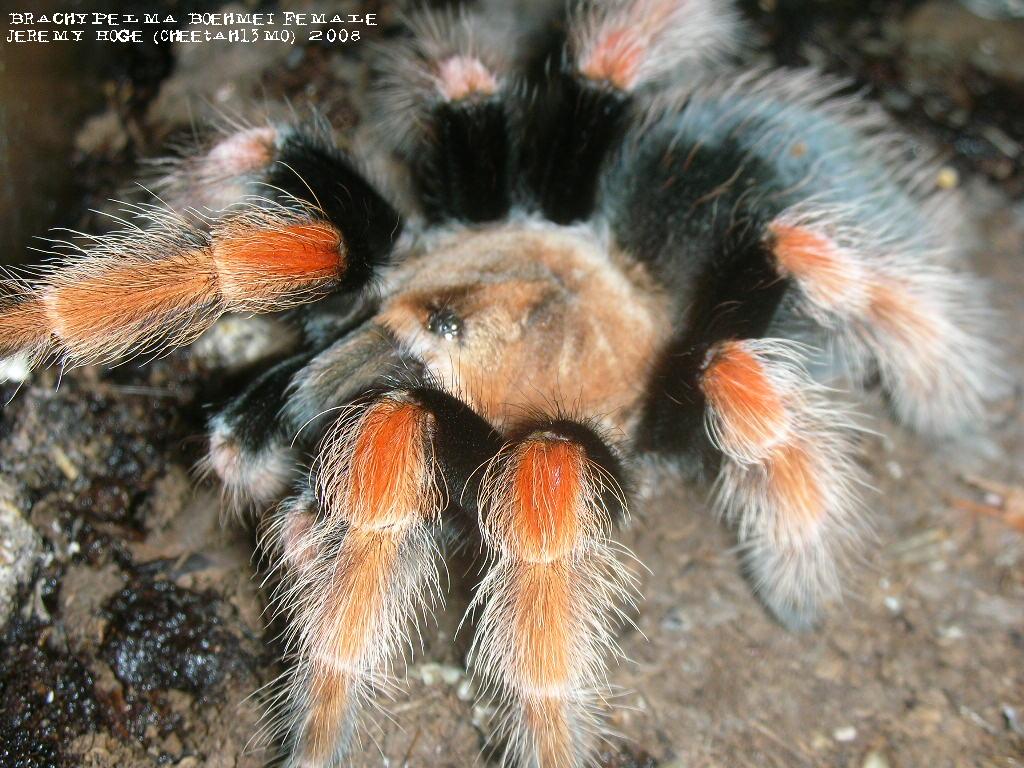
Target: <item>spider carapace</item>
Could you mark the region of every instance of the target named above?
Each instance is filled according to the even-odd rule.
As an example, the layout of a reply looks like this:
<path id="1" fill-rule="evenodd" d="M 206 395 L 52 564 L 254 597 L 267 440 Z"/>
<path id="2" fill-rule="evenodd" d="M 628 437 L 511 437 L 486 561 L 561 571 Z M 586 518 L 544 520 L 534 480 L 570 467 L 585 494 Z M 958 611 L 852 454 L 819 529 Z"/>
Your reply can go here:
<path id="1" fill-rule="evenodd" d="M 282 574 L 275 601 L 288 615 L 289 680 L 271 716 L 292 767 L 344 764 L 362 707 L 385 686 L 423 614 L 439 607 L 441 544 L 469 540 L 486 555 L 471 609 L 474 641 L 468 660 L 481 696 L 498 705 L 496 733 L 508 765 L 553 768 L 590 766 L 604 731 L 608 665 L 637 590 L 614 539 L 638 472 L 647 463 L 670 464 L 712 481 L 713 506 L 736 533 L 743 567 L 762 602 L 785 626 L 811 626 L 821 604 L 839 594 L 839 576 L 863 529 L 856 424 L 844 392 L 879 381 L 898 420 L 924 432 L 956 432 L 982 413 L 992 371 L 979 283 L 958 268 L 957 199 L 936 189 L 934 164 L 917 156 L 879 110 L 815 72 L 749 70 L 736 61 L 737 20 L 720 0 L 614 0 L 579 4 L 568 13 L 562 50 L 542 68 L 528 68 L 485 18 L 428 13 L 413 22 L 414 37 L 381 56 L 379 150 L 405 170 L 370 181 L 365 162 L 337 149 L 323 125 L 271 123 L 225 133 L 176 163 L 160 186 L 160 203 L 136 206 L 133 227 L 64 245 L 69 251 L 35 279 L 8 279 L 0 306 L 0 354 L 68 365 L 105 362 L 189 343 L 227 312 L 284 312 L 302 331 L 292 357 L 269 368 L 211 421 L 208 461 L 234 505 L 255 508 Z"/>

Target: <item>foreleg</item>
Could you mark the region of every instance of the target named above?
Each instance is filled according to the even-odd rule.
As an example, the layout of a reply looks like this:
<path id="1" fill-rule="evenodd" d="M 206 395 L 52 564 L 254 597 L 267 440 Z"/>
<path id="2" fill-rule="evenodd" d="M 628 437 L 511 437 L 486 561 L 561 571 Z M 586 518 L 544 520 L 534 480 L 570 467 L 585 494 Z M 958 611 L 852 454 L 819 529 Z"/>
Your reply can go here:
<path id="1" fill-rule="evenodd" d="M 619 654 L 614 636 L 635 596 L 635 580 L 620 562 L 609 534 L 624 514 L 620 465 L 610 450 L 590 428 L 567 420 L 536 423 L 524 436 L 506 445 L 486 471 L 480 493 L 480 526 L 490 565 L 475 598 L 481 610 L 470 661 L 492 703 L 498 705 L 499 736 L 507 743 L 505 763 L 526 768 L 567 768 L 590 765 L 604 730 L 601 708 L 608 690 L 605 665 Z"/>
<path id="2" fill-rule="evenodd" d="M 459 509 L 474 469 L 497 449 L 497 440 L 486 423 L 453 398 L 430 389 L 392 391 L 349 411 L 328 432 L 312 467 L 310 491 L 287 506 L 274 529 L 287 573 L 276 602 L 290 614 L 289 647 L 296 663 L 283 703 L 283 724 L 290 754 L 288 764 L 310 768 L 340 764 L 356 730 L 359 714 L 390 682 L 393 666 L 416 635 L 414 617 L 442 600 L 436 539 L 444 511 Z"/>

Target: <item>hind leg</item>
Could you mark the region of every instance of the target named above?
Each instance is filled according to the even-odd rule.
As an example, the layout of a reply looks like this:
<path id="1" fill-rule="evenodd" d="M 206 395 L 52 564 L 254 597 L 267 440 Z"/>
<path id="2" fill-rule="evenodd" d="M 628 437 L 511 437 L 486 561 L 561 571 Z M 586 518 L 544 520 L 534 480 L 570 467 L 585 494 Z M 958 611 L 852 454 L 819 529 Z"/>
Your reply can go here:
<path id="1" fill-rule="evenodd" d="M 876 368 L 898 418 L 917 430 L 939 434 L 955 434 L 978 423 L 983 416 L 986 401 L 991 399 L 1003 381 L 995 363 L 998 356 L 987 338 L 988 315 L 983 305 L 985 292 L 976 278 L 948 267 L 942 250 L 906 236 L 886 235 L 880 223 L 846 211 L 803 205 L 784 211 L 770 223 L 767 238 L 778 273 L 794 281 L 800 293 L 799 310 L 828 329 L 834 347 L 856 375 Z"/>
<path id="2" fill-rule="evenodd" d="M 839 596 L 842 566 L 862 537 L 865 525 L 859 492 L 864 483 L 863 473 L 854 460 L 855 428 L 849 416 L 831 394 L 811 380 L 804 368 L 800 348 L 780 340 L 751 339 L 720 342 L 710 349 L 700 375 L 700 386 L 706 400 L 706 424 L 713 443 L 721 451 L 722 461 L 713 496 L 718 513 L 737 530 L 744 567 L 757 595 L 780 621 L 794 630 L 813 625 L 822 604 Z"/>

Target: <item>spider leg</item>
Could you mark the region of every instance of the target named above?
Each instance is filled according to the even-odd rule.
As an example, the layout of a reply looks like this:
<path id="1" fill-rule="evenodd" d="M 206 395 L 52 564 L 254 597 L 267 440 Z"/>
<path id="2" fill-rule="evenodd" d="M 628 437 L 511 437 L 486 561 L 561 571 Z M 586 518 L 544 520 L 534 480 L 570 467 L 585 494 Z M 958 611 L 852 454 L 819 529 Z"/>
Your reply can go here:
<path id="1" fill-rule="evenodd" d="M 489 465 L 480 487 L 481 530 L 490 565 L 474 600 L 482 608 L 469 663 L 484 685 L 484 691 L 497 706 L 498 735 L 506 741 L 505 764 L 538 768 L 566 768 L 589 765 L 602 732 L 599 706 L 608 690 L 604 664 L 618 653 L 612 631 L 635 596 L 634 580 L 617 559 L 609 531 L 623 514 L 619 464 L 601 439 L 587 427 L 567 420 L 535 423 L 523 437 L 506 445 Z"/>
<path id="2" fill-rule="evenodd" d="M 638 449 L 671 456 L 691 466 L 717 472 L 713 501 L 721 516 L 737 529 L 742 559 L 758 596 L 778 619 L 794 629 L 811 625 L 821 604 L 839 595 L 839 574 L 855 550 L 865 527 L 859 495 L 863 479 L 854 457 L 856 429 L 852 418 L 808 372 L 812 350 L 823 334 L 796 321 L 799 290 L 793 275 L 780 272 L 772 229 L 778 171 L 729 135 L 712 148 L 704 113 L 694 112 L 694 138 L 672 125 L 673 144 L 638 148 L 660 169 L 655 190 L 635 186 L 638 195 L 650 195 L 684 213 L 671 220 L 674 230 L 657 229 L 639 210 L 641 228 L 621 230 L 623 242 L 647 261 L 680 296 L 678 333 L 653 375 L 652 397 L 637 436 Z M 740 120 L 744 114 L 729 103 L 729 118 Z M 679 162 L 682 173 L 664 158 Z"/>
<path id="3" fill-rule="evenodd" d="M 278 364 L 259 377 L 212 418 L 209 425 L 210 445 L 205 465 L 220 477 L 229 509 L 237 512 L 249 507 L 262 508 L 284 497 L 295 478 L 302 455 L 320 440 L 325 423 L 337 416 L 337 410 L 377 384 L 396 369 L 400 362 L 394 342 L 387 332 L 372 323 L 354 329 L 318 352 L 296 355 Z"/>
<path id="4" fill-rule="evenodd" d="M 435 222 L 452 219 L 474 222 L 495 220 L 508 213 L 511 202 L 511 158 L 509 101 L 512 84 L 508 41 L 494 39 L 482 19 L 464 12 L 438 11 L 422 12 L 411 19 L 413 40 L 386 53 L 379 95 L 380 125 L 409 161 L 419 196 L 428 218 Z"/>
<path id="5" fill-rule="evenodd" d="M 747 222 L 726 227 L 711 250 L 712 257 L 693 281 L 699 288 L 688 308 L 687 320 L 656 373 L 654 393 L 638 439 L 640 449 L 677 457 L 696 467 L 718 466 L 713 498 L 720 516 L 736 529 L 746 572 L 759 598 L 782 623 L 795 629 L 811 626 L 821 605 L 839 595 L 839 575 L 857 547 L 865 526 L 859 494 L 864 479 L 854 459 L 856 427 L 852 416 L 807 372 L 809 347 L 781 337 L 790 324 L 793 280 L 778 273 L 764 226 L 755 212 Z"/>
<path id="6" fill-rule="evenodd" d="M 899 418 L 918 429 L 950 433 L 976 421 L 1001 383 L 992 346 L 985 340 L 987 323 L 982 286 L 958 267 L 957 200 L 936 188 L 937 166 L 929 158 L 909 163 L 908 140 L 893 130 L 886 116 L 857 100 L 841 97 L 844 84 L 807 71 L 765 74 L 756 72 L 705 82 L 681 98 L 669 98 L 634 127 L 604 181 L 607 215 L 619 244 L 654 271 L 679 299 L 680 324 L 692 330 L 678 350 L 682 355 L 703 355 L 708 343 L 732 337 L 790 337 L 830 349 L 841 368 L 828 372 L 861 381 L 877 370 Z M 681 387 L 693 391 L 692 379 Z"/>
<path id="7" fill-rule="evenodd" d="M 794 630 L 811 626 L 821 605 L 839 595 L 839 574 L 855 552 L 866 526 L 861 502 L 862 472 L 853 458 L 856 447 L 856 422 L 830 391 L 814 381 L 807 371 L 809 347 L 770 335 L 789 295 L 790 283 L 775 276 L 764 245 L 744 237 L 745 247 L 727 249 L 731 259 L 715 265 L 716 277 L 706 282 L 703 301 L 695 306 L 697 322 L 682 333 L 666 357 L 637 444 L 643 450 L 674 457 L 703 470 L 718 465 L 712 501 L 720 516 L 736 529 L 746 572 L 759 598 L 780 621 Z"/>
<path id="8" fill-rule="evenodd" d="M 950 432 L 978 417 L 994 383 L 991 346 L 983 340 L 982 294 L 972 280 L 956 271 L 955 203 L 937 190 L 932 162 L 908 163 L 908 143 L 879 111 L 841 95 L 843 84 L 810 72 L 752 73 L 706 81 L 678 98 L 670 95 L 632 128 L 604 181 L 606 214 L 618 245 L 644 263 L 677 299 L 678 332 L 652 376 L 651 399 L 637 435 L 638 449 L 669 455 L 699 469 L 720 463 L 715 499 L 723 515 L 737 526 L 747 569 L 761 598 L 781 621 L 798 628 L 812 622 L 817 605 L 838 591 L 836 571 L 858 540 L 860 472 L 853 460 L 852 420 L 805 371 L 813 364 L 815 378 L 861 381 L 877 368 L 899 416 L 915 427 Z M 835 354 L 812 360 L 809 349 L 829 349 Z"/>
<path id="9" fill-rule="evenodd" d="M 351 741 L 363 706 L 389 687 L 392 669 L 404 646 L 415 642 L 415 615 L 442 600 L 436 539 L 444 510 L 459 505 L 471 472 L 499 446 L 489 426 L 452 397 L 423 388 L 388 392 L 348 412 L 328 431 L 310 471 L 310 490 L 288 504 L 273 528 L 287 572 L 276 601 L 291 613 L 288 647 L 296 662 L 288 691 L 282 700 L 290 753 L 287 765 L 310 768 L 340 764 Z"/>
<path id="10" fill-rule="evenodd" d="M 770 223 L 767 238 L 779 273 L 792 279 L 799 291 L 801 311 L 829 330 L 839 354 L 856 374 L 876 365 L 897 417 L 916 429 L 937 433 L 954 433 L 979 421 L 1000 377 L 992 362 L 998 357 L 983 332 L 987 320 L 978 303 L 983 291 L 972 276 L 954 271 L 926 247 L 910 238 L 880 234 L 851 215 L 835 210 L 817 210 L 805 204 L 783 212 Z"/>
<path id="11" fill-rule="evenodd" d="M 247 196 L 260 193 L 257 185 L 273 165 L 278 153 L 278 144 L 287 129 L 269 124 L 241 128 L 222 135 L 209 142 L 197 141 L 195 145 L 182 148 L 180 155 L 162 158 L 149 162 L 157 176 L 150 184 L 155 194 L 175 210 L 191 207 L 216 211 L 223 210 Z"/>
<path id="12" fill-rule="evenodd" d="M 282 498 L 295 480 L 299 454 L 280 415 L 286 401 L 285 394 L 295 374 L 309 363 L 310 355 L 300 354 L 280 362 L 261 375 L 209 420 L 209 450 L 204 466 L 220 478 L 228 508 L 237 511 L 249 506 L 264 507 Z"/>
<path id="13" fill-rule="evenodd" d="M 357 161 L 334 145 L 329 125 L 317 119 L 303 123 L 276 123 L 239 130 L 221 137 L 210 145 L 171 160 L 160 161 L 157 165 L 163 172 L 153 185 L 156 193 L 175 210 L 191 208 L 220 213 L 245 200 L 259 198 L 287 203 L 296 200 L 319 209 L 345 233 L 348 240 L 359 240 L 357 249 L 384 251 L 389 250 L 394 233 L 387 227 L 397 228 L 397 215 L 365 179 Z"/>
<path id="14" fill-rule="evenodd" d="M 561 224 L 589 217 L 595 209 L 603 161 L 621 139 L 634 107 L 645 98 L 642 94 L 647 87 L 683 72 L 688 81 L 695 81 L 726 58 L 733 49 L 737 23 L 732 8 L 714 0 L 614 0 L 610 2 L 579 2 L 569 19 L 569 37 L 559 73 L 536 99 L 528 131 L 527 179 L 545 217 Z"/>
<path id="15" fill-rule="evenodd" d="M 725 62 L 736 49 L 740 19 L 730 3 L 717 0 L 613 0 L 609 2 L 585 2 L 577 5 L 574 18 L 570 19 L 569 59 L 574 72 L 596 83 L 605 83 L 624 92 L 630 92 L 686 71 L 687 77 L 694 78 L 694 71 L 709 70 Z"/>
<path id="16" fill-rule="evenodd" d="M 743 561 L 756 592 L 777 618 L 792 629 L 811 626 L 822 603 L 839 596 L 840 569 L 858 541 L 864 525 L 858 491 L 864 482 L 861 470 L 852 459 L 854 426 L 848 415 L 805 371 L 800 346 L 773 338 L 721 341 L 710 348 L 700 375 L 700 387 L 706 400 L 706 428 L 713 444 L 722 452 L 723 459 L 714 491 L 714 504 L 723 518 L 737 529 Z"/>
<path id="17" fill-rule="evenodd" d="M 260 151 L 234 149 L 234 154 L 255 155 L 271 163 L 264 175 L 274 193 L 249 199 L 212 219 L 193 209 L 177 212 L 153 205 L 134 206 L 126 228 L 103 236 L 81 236 L 77 242 L 57 243 L 58 261 L 42 269 L 34 280 L 8 280 L 0 300 L 0 356 L 28 351 L 37 361 L 49 352 L 69 365 L 110 361 L 132 355 L 155 354 L 191 342 L 225 312 L 275 312 L 311 302 L 331 292 L 362 289 L 389 253 L 401 227 L 398 215 L 339 152 L 298 132 L 277 135 L 274 154 L 261 145 Z"/>

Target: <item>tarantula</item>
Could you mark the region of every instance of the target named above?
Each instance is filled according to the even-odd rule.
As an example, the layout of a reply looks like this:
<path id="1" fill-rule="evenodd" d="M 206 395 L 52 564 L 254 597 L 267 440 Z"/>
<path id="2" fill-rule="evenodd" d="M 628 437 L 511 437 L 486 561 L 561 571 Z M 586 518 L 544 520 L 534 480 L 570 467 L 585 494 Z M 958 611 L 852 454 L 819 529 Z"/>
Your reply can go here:
<path id="1" fill-rule="evenodd" d="M 209 463 L 236 504 L 257 509 L 282 573 L 276 603 L 289 614 L 287 648 L 293 663 L 277 712 L 289 765 L 315 767 L 343 763 L 362 706 L 385 686 L 421 615 L 443 599 L 438 569 L 442 544 L 475 540 L 486 558 L 473 603 L 475 638 L 468 660 L 481 694 L 499 704 L 498 729 L 507 764 L 553 768 L 590 765 L 599 739 L 616 633 L 635 596 L 635 581 L 612 537 L 640 468 L 653 460 L 712 478 L 713 506 L 737 534 L 741 563 L 762 603 L 790 629 L 812 626 L 821 604 L 839 595 L 839 575 L 864 529 L 855 419 L 839 390 L 880 383 L 898 420 L 926 433 L 956 434 L 980 417 L 993 379 L 979 285 L 960 270 L 956 199 L 937 190 L 935 166 L 892 128 L 882 112 L 815 72 L 743 70 L 733 61 L 738 25 L 729 7 L 714 0 L 615 0 L 582 4 L 570 11 L 563 48 L 543 66 L 527 68 L 484 20 L 464 15 L 426 15 L 415 24 L 416 37 L 387 54 L 380 122 L 386 153 L 406 170 L 375 182 L 317 126 L 274 124 L 237 130 L 178 163 L 161 186 L 161 203 L 135 207 L 136 226 L 62 247 L 73 250 L 32 280 L 9 280 L 0 309 L 0 353 L 71 366 L 159 352 L 191 342 L 225 313 L 289 312 L 303 332 L 293 356 L 271 367 L 210 422 Z"/>

